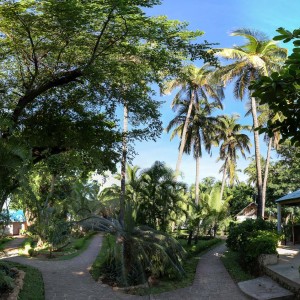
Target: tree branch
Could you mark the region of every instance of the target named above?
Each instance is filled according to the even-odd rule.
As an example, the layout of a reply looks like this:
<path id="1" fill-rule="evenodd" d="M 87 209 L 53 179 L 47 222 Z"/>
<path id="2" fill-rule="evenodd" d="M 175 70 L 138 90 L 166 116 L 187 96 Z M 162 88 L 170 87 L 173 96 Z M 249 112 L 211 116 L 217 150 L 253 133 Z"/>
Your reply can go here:
<path id="1" fill-rule="evenodd" d="M 67 84 L 71 82 L 76 80 L 79 77 L 83 75 L 83 72 L 79 69 L 75 69 L 75 70 L 62 73 L 58 78 L 56 78 L 45 83 L 33 90 L 29 91 L 23 96 L 19 99 L 18 103 L 15 108 L 12 117 L 13 123 L 17 123 L 19 117 L 26 106 L 30 103 L 37 97 L 43 93 L 51 89 L 52 88 Z"/>
<path id="2" fill-rule="evenodd" d="M 95 45 L 93 49 L 91 57 L 88 63 L 87 62 L 87 66 L 90 66 L 94 61 L 96 57 L 97 50 L 99 46 L 102 36 L 103 36 L 106 29 L 109 23 L 113 17 L 113 13 L 115 9 L 115 7 L 112 7 L 111 11 L 110 11 L 106 20 L 104 23 L 101 31 L 97 38 Z"/>

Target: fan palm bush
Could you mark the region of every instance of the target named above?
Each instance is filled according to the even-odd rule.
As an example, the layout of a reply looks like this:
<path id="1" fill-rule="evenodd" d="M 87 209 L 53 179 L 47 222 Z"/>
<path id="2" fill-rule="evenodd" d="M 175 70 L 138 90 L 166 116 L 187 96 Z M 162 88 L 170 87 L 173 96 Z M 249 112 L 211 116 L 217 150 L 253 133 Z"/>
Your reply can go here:
<path id="1" fill-rule="evenodd" d="M 125 214 L 125 221 L 123 227 L 117 219 L 109 220 L 96 216 L 85 221 L 95 230 L 100 230 L 108 233 L 114 236 L 113 242 L 108 243 L 106 250 L 105 257 L 99 266 L 103 279 L 114 282 L 119 286 L 128 286 L 146 283 L 149 276 L 159 277 L 161 276 L 176 277 L 181 276 L 185 273 L 182 267 L 182 262 L 185 252 L 181 245 L 173 238 L 165 233 L 156 230 L 147 226 L 136 226 L 134 217 L 135 213 L 131 207 L 127 204 Z"/>

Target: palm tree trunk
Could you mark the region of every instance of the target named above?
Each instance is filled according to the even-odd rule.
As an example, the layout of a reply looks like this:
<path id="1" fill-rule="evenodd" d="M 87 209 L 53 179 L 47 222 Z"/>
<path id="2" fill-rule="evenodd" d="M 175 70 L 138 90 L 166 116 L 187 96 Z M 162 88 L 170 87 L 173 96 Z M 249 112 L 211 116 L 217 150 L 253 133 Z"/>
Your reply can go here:
<path id="1" fill-rule="evenodd" d="M 123 126 L 123 131 L 122 146 L 122 150 L 121 171 L 121 184 L 120 203 L 120 207 L 119 220 L 122 226 L 124 226 L 125 206 L 125 191 L 126 175 L 126 171 L 127 151 L 127 144 L 128 124 L 128 108 L 126 103 L 124 103 L 124 107 Z"/>
<path id="2" fill-rule="evenodd" d="M 262 193 L 262 202 L 263 211 L 262 213 L 264 217 L 264 211 L 266 199 L 266 191 L 267 185 L 268 175 L 270 160 L 271 150 L 272 148 L 273 138 L 270 138 L 268 146 L 267 156 L 266 160 L 264 176 L 263 182 Z"/>
<path id="3" fill-rule="evenodd" d="M 224 190 L 225 186 L 226 174 L 227 164 L 228 158 L 225 159 L 223 174 L 222 178 L 222 182 L 220 196 L 220 201 L 222 201 Z"/>
<path id="4" fill-rule="evenodd" d="M 196 171 L 195 188 L 195 203 L 198 207 L 199 203 L 199 180 L 200 164 L 200 158 L 201 157 L 197 156 L 196 161 Z"/>
<path id="5" fill-rule="evenodd" d="M 179 173 L 180 168 L 183 154 L 186 142 L 186 135 L 190 117 L 194 101 L 194 91 L 192 91 L 191 97 L 188 110 L 185 121 L 182 133 L 180 146 L 179 153 L 176 165 L 175 176 L 175 180 L 177 180 Z"/>
<path id="6" fill-rule="evenodd" d="M 264 216 L 264 205 L 262 201 L 262 173 L 261 166 L 260 153 L 259 136 L 259 132 L 256 130 L 254 130 L 254 134 L 255 152 L 256 167 L 257 183 L 257 188 L 258 194 L 257 203 L 258 207 L 257 212 L 257 216 L 263 218 Z M 259 126 L 257 116 L 256 103 L 256 99 L 253 97 L 251 97 L 251 104 L 253 123 L 253 129 L 257 128 Z"/>

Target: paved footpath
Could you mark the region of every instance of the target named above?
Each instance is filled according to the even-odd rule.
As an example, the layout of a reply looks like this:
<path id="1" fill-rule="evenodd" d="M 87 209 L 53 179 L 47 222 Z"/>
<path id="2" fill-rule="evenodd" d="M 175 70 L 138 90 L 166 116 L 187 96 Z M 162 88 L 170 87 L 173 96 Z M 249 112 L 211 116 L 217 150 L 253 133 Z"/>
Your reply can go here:
<path id="1" fill-rule="evenodd" d="M 102 284 L 93 280 L 88 271 L 93 262 L 98 254 L 102 241 L 102 235 L 96 235 L 93 239 L 88 249 L 80 255 L 70 260 L 54 261 L 43 261 L 21 257 L 9 257 L 5 259 L 8 260 L 32 266 L 40 270 L 43 276 L 45 288 L 45 300 L 99 300 L 103 299 L 108 300 L 113 299 L 168 300 L 196 299 L 203 300 L 240 300 L 247 299 L 232 280 L 219 258 L 219 254 L 225 251 L 225 246 L 223 245 L 217 247 L 203 255 L 199 261 L 195 279 L 192 286 L 157 295 L 143 296 L 139 296 L 129 295 L 118 292 L 114 292 L 111 287 Z"/>

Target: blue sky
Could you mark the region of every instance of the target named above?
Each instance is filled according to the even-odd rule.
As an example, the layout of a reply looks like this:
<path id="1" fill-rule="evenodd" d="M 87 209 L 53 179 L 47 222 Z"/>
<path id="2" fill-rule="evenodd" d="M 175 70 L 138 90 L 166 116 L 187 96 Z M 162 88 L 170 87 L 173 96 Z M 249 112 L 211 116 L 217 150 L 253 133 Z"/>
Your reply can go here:
<path id="1" fill-rule="evenodd" d="M 249 28 L 259 30 L 265 33 L 271 38 L 275 36 L 277 27 L 284 27 L 291 30 L 299 27 L 300 13 L 300 0 L 184 0 L 163 0 L 162 4 L 146 11 L 150 15 L 166 15 L 170 19 L 174 19 L 189 22 L 189 29 L 194 30 L 198 29 L 205 32 L 202 41 L 205 39 L 209 42 L 216 42 L 220 44 L 218 47 L 230 47 L 243 43 L 243 39 L 229 36 L 230 32 L 238 28 Z M 155 142 L 150 142 L 136 143 L 135 148 L 139 154 L 133 161 L 133 165 L 138 165 L 143 168 L 148 168 L 157 160 L 164 161 L 169 166 L 175 169 L 178 152 L 178 147 L 179 141 L 176 137 L 171 143 L 170 135 L 164 132 L 159 140 Z M 221 114 L 228 114 L 237 113 L 241 116 L 240 123 L 252 125 L 251 118 L 245 118 L 245 102 L 241 102 L 234 99 L 231 93 L 231 89 L 229 86 L 226 91 L 226 97 L 224 103 L 224 110 Z M 200 177 L 214 176 L 218 179 L 222 179 L 219 173 L 221 163 L 215 163 L 218 156 L 218 149 L 215 148 L 211 157 L 204 153 L 200 163 Z M 195 163 L 192 156 L 184 155 L 181 169 L 183 173 L 183 181 L 190 184 L 194 182 L 195 174 Z M 170 107 L 172 99 L 172 95 L 162 97 L 157 94 L 156 99 L 165 101 L 161 109 L 163 124 L 165 128 L 174 115 Z M 238 168 L 243 169 L 248 165 L 249 161 L 239 160 Z M 262 144 L 262 155 L 265 155 L 266 147 Z M 247 179 L 241 172 L 239 176 L 241 180 Z M 254 154 L 252 145 L 252 152 L 249 156 Z M 274 160 L 277 156 L 273 154 Z"/>

